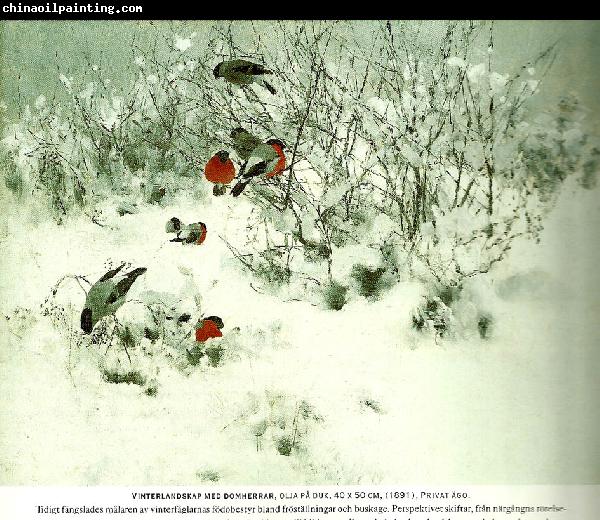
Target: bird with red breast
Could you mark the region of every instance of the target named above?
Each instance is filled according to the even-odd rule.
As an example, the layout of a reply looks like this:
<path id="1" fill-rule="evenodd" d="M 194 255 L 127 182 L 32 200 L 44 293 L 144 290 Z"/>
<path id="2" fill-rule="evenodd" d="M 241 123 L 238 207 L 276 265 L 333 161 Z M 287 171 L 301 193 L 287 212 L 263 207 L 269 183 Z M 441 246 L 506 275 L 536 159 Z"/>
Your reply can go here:
<path id="1" fill-rule="evenodd" d="M 195 332 L 195 338 L 197 342 L 203 343 L 212 338 L 223 337 L 221 330 L 224 324 L 221 318 L 217 316 L 209 316 L 198 321 Z"/>
<path id="2" fill-rule="evenodd" d="M 286 158 L 284 153 L 285 145 L 280 139 L 270 139 L 265 143 L 261 143 L 253 149 L 247 162 L 249 166 L 248 170 L 242 174 L 242 179 L 233 188 L 231 192 L 234 197 L 239 196 L 250 182 L 257 177 L 262 177 L 269 179 L 281 174 L 286 169 Z"/>
<path id="3" fill-rule="evenodd" d="M 198 222 L 185 225 L 176 216 L 166 222 L 165 229 L 167 233 L 176 233 L 176 237 L 170 240 L 170 242 L 178 242 L 184 244 L 193 244 L 200 245 L 205 241 L 207 234 L 207 226 L 202 222 Z"/>
<path id="4" fill-rule="evenodd" d="M 192 365 L 197 365 L 204 356 L 207 356 L 214 366 L 218 364 L 222 348 L 218 345 L 212 347 L 208 340 L 223 337 L 221 330 L 224 326 L 222 319 L 217 316 L 207 316 L 209 317 L 199 319 L 195 327 L 195 345 L 190 349 L 186 349 L 186 355 L 188 362 Z"/>
<path id="5" fill-rule="evenodd" d="M 227 185 L 232 182 L 236 174 L 235 166 L 229 156 L 229 152 L 220 149 L 207 163 L 204 170 L 205 177 L 208 181 L 214 184 L 213 189 L 213 195 L 218 196 L 225 194 L 227 189 Z"/>

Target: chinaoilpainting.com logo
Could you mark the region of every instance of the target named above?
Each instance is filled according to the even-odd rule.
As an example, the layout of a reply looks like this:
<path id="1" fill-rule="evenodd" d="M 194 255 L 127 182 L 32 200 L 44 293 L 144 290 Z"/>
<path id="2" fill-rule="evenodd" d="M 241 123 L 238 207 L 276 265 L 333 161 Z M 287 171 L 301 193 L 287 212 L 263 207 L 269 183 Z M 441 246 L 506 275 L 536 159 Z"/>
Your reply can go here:
<path id="1" fill-rule="evenodd" d="M 29 14 L 44 14 L 48 13 L 57 14 L 71 13 L 76 14 L 83 14 L 87 13 L 94 14 L 108 14 L 110 15 L 124 13 L 141 13 L 143 9 L 141 5 L 131 5 L 133 6 L 124 5 L 117 7 L 113 5 L 106 5 L 95 3 L 64 5 L 55 2 L 33 5 L 11 2 L 7 4 L 2 4 L 2 13 Z"/>

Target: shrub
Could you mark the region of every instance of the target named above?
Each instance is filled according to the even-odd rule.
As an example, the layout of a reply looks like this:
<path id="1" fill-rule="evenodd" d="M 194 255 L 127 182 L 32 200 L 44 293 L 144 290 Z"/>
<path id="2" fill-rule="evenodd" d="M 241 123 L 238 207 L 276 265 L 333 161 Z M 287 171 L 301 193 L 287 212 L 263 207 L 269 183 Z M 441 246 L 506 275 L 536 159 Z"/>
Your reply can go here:
<path id="1" fill-rule="evenodd" d="M 385 23 L 374 29 L 369 49 L 341 36 L 336 24 L 300 24 L 289 26 L 278 50 L 264 48 L 253 57 L 266 63 L 286 81 L 281 83 L 281 97 L 290 105 L 243 94 L 256 113 L 249 126 L 263 135 L 276 135 L 289 143 L 288 170 L 283 178 L 251 184 L 245 193 L 258 210 L 252 213 L 247 226 L 262 233 L 248 236 L 246 244 L 233 244 L 243 265 L 256 273 L 255 260 L 270 258 L 257 273 L 271 284 L 286 284 L 298 279 L 327 289 L 333 279 L 343 279 L 332 263 L 335 250 L 355 243 L 379 252 L 381 262 L 393 276 L 386 277 L 379 266 L 374 272 L 357 267 L 352 273 L 361 294 L 373 299 L 383 287 L 402 277 L 417 277 L 430 284 L 456 288 L 469 278 L 486 272 L 503 260 L 517 237 L 538 238 L 545 218 L 563 181 L 570 175 L 580 175 L 582 185 L 592 185 L 597 147 L 582 122 L 581 111 L 573 100 L 560 100 L 555 111 L 543 117 L 531 109 L 528 101 L 539 92 L 557 50 L 553 46 L 545 50 L 512 74 L 495 70 L 493 25 L 450 21 L 438 49 L 425 49 L 417 37 L 418 23 Z M 237 55 L 242 48 L 233 38 L 223 42 L 229 55 Z"/>
<path id="2" fill-rule="evenodd" d="M 292 396 L 282 393 L 265 390 L 264 394 L 250 394 L 246 409 L 239 418 L 244 418 L 250 434 L 255 438 L 251 440 L 256 444 L 257 450 L 263 449 L 265 442 L 269 442 L 269 448 L 284 456 L 291 456 L 305 448 L 304 442 L 306 437 L 316 425 L 324 420 L 309 402 L 297 399 Z"/>
<path id="3" fill-rule="evenodd" d="M 347 301 L 347 297 L 348 287 L 345 286 L 337 282 L 333 281 L 325 287 L 323 291 L 323 296 L 325 304 L 328 309 L 337 310 L 341 310 Z"/>
<path id="4" fill-rule="evenodd" d="M 294 443 L 292 439 L 286 436 L 283 436 L 276 441 L 276 448 L 279 454 L 286 456 L 290 456 L 294 447 Z"/>
<path id="5" fill-rule="evenodd" d="M 139 385 L 140 386 L 144 386 L 146 383 L 146 379 L 140 372 L 136 371 L 130 371 L 122 373 L 114 371 L 105 370 L 103 373 L 103 377 L 105 381 L 109 383 L 120 384 L 122 383 Z"/>
<path id="6" fill-rule="evenodd" d="M 377 297 L 382 289 L 382 277 L 385 272 L 385 269 L 381 267 L 375 268 L 371 268 L 367 266 L 357 264 L 352 267 L 351 277 L 358 283 L 358 290 L 359 294 L 368 298 Z"/>
<path id="7" fill-rule="evenodd" d="M 452 330 L 453 316 L 451 308 L 438 296 L 431 296 L 426 298 L 423 304 L 414 311 L 412 319 L 413 327 L 419 331 L 428 331 L 433 332 L 440 337 L 444 337 Z"/>

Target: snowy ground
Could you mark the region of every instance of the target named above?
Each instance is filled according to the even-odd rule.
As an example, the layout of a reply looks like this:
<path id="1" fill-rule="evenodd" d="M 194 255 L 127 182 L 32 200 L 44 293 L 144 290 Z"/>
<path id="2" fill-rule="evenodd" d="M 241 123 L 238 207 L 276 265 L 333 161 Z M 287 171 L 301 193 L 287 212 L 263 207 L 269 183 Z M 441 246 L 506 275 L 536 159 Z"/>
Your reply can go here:
<path id="1" fill-rule="evenodd" d="M 549 221 L 540 245 L 519 244 L 496 273 L 496 280 L 482 279 L 473 288 L 496 320 L 492 339 L 438 340 L 416 334 L 410 326 L 410 313 L 423 291 L 417 284 L 399 284 L 377 303 L 356 299 L 337 313 L 304 302 L 284 301 L 252 290 L 249 278 L 237 269 L 219 236 L 243 232 L 240 201 L 224 197 L 200 203 L 182 199 L 164 208 L 150 205 L 137 215 L 112 216 L 103 228 L 81 217 L 60 226 L 43 221 L 34 224 L 31 209 L 5 202 L 1 291 L 3 316 L 10 316 L 17 306 L 35 310 L 19 327 L 14 320 L 1 319 L 0 380 L 0 484 L 186 484 L 218 482 L 227 484 L 378 483 L 600 483 L 599 380 L 598 228 L 600 221 L 598 193 L 567 190 Z M 139 385 L 105 383 L 98 365 L 104 353 L 69 345 L 64 331 L 55 331 L 37 310 L 52 287 L 63 274 L 87 274 L 93 281 L 103 273 L 107 259 L 149 268 L 132 288 L 132 298 L 148 289 L 177 292 L 189 287 L 177 266 L 190 268 L 202 298 L 202 312 L 223 317 L 225 337 L 240 326 L 240 350 L 229 356 L 221 366 L 181 370 L 157 355 L 147 367 L 158 383 L 158 394 L 149 397 Z M 168 243 L 163 224 L 175 214 L 184 221 L 203 220 L 209 227 L 208 239 L 199 247 Z M 284 457 L 276 449 L 278 438 L 296 430 L 299 449 Z M 72 283 L 65 296 L 73 306 L 73 327 L 77 328 L 83 293 Z"/>

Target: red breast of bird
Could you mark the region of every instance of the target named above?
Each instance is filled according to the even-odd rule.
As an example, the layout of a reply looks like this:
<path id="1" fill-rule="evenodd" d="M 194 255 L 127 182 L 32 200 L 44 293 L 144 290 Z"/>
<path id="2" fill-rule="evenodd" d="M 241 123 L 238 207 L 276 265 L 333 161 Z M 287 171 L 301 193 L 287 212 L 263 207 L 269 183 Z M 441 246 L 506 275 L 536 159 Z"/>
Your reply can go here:
<path id="1" fill-rule="evenodd" d="M 200 245 L 201 244 L 205 241 L 207 234 L 207 229 L 206 225 L 202 225 L 202 227 L 199 238 L 198 239 L 196 242 L 196 244 Z"/>
<path id="2" fill-rule="evenodd" d="M 197 342 L 204 342 L 212 338 L 222 337 L 223 335 L 216 323 L 211 320 L 205 319 L 198 326 L 195 333 L 195 338 Z"/>
<path id="3" fill-rule="evenodd" d="M 235 177 L 235 167 L 233 163 L 226 152 L 218 152 L 206 164 L 204 172 L 207 180 L 214 183 L 229 184 Z"/>
<path id="4" fill-rule="evenodd" d="M 271 171 L 266 174 L 266 178 L 270 178 L 274 176 L 282 173 L 286 166 L 286 158 L 284 154 L 283 150 L 280 144 L 276 143 L 272 143 L 270 146 L 273 148 L 277 155 L 277 161 L 275 165 Z"/>
<path id="5" fill-rule="evenodd" d="M 278 143 L 262 143 L 254 149 L 248 163 L 247 172 L 252 172 L 259 163 L 265 163 L 267 164 L 263 167 L 254 174 L 261 174 L 264 172 L 265 177 L 269 178 L 282 173 L 286 166 L 286 160 L 282 146 Z"/>
<path id="6" fill-rule="evenodd" d="M 207 235 L 207 226 L 203 223 L 195 223 L 188 226 L 190 230 L 190 238 L 196 238 L 195 243 L 198 245 L 202 244 L 205 240 Z"/>

